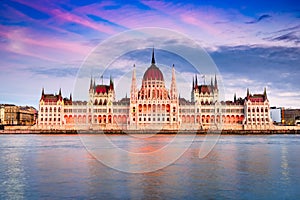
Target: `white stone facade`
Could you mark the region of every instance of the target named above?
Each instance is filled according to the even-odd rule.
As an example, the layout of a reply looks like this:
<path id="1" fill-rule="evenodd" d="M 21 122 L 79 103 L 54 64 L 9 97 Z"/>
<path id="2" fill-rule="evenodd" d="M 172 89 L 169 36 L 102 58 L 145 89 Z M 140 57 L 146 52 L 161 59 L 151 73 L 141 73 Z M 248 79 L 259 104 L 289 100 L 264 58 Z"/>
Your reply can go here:
<path id="1" fill-rule="evenodd" d="M 115 100 L 115 90 L 113 82 L 111 78 L 109 85 L 98 85 L 91 79 L 88 101 L 72 101 L 72 97 L 63 99 L 60 90 L 58 95 L 49 94 L 45 94 L 43 89 L 39 105 L 38 124 L 39 128 L 99 130 L 149 130 L 153 129 L 158 130 L 206 130 L 211 128 L 232 130 L 241 129 L 271 129 L 272 123 L 270 116 L 270 108 L 266 93 L 251 95 L 248 90 L 246 99 L 239 98 L 232 101 L 220 102 L 217 77 L 208 85 L 198 85 L 197 75 L 193 81 L 193 84 L 190 101 L 183 98 L 179 98 L 176 82 L 175 71 L 175 66 L 172 67 L 172 76 L 170 90 L 165 86 L 165 81 L 162 73 L 156 65 L 153 50 L 151 65 L 144 74 L 141 87 L 137 87 L 135 67 L 133 69 L 132 76 L 132 80 L 129 99 L 126 97 L 120 100 Z"/>

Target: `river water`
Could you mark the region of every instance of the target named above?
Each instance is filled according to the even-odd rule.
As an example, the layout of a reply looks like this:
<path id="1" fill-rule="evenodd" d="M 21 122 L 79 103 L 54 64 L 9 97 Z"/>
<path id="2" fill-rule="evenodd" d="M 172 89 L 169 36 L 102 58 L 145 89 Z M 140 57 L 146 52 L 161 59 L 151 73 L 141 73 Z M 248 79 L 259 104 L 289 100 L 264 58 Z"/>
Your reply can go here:
<path id="1" fill-rule="evenodd" d="M 133 174 L 121 172 L 106 166 L 97 160 L 95 156 L 89 153 L 83 144 L 81 138 L 77 135 L 0 135 L 0 199 L 299 199 L 300 195 L 300 135 L 267 135 L 241 136 L 231 135 L 221 136 L 213 150 L 203 159 L 199 158 L 199 147 L 204 141 L 204 136 L 196 136 L 192 144 L 179 159 L 162 169 L 153 172 Z M 138 143 L 136 138 L 125 135 L 109 136 L 120 147 L 134 151 L 146 152 L 156 148 L 161 148 L 162 141 L 168 141 L 174 136 L 170 135 L 159 135 L 151 137 L 151 142 L 147 142 L 147 138 L 140 138 Z M 115 158 L 117 155 L 107 155 L 119 160 L 121 165 L 128 165 L 129 159 L 121 157 Z M 90 139 L 101 141 L 105 135 L 88 135 Z M 164 162 L 170 155 L 163 155 L 158 161 Z M 151 160 L 145 165 L 152 165 Z M 176 148 L 181 148 L 178 142 Z"/>

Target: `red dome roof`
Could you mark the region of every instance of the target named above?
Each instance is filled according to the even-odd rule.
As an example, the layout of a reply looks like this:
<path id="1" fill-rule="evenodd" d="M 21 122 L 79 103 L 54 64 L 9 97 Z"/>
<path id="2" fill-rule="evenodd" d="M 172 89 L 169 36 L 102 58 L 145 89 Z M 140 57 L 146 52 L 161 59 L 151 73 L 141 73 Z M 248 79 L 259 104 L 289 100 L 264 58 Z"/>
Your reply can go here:
<path id="1" fill-rule="evenodd" d="M 107 93 L 109 89 L 109 86 L 103 85 L 97 85 L 95 89 L 96 93 Z"/>
<path id="2" fill-rule="evenodd" d="M 152 64 L 146 71 L 144 74 L 143 79 L 143 81 L 150 80 L 157 80 L 164 81 L 163 75 L 159 68 L 154 64 Z"/>

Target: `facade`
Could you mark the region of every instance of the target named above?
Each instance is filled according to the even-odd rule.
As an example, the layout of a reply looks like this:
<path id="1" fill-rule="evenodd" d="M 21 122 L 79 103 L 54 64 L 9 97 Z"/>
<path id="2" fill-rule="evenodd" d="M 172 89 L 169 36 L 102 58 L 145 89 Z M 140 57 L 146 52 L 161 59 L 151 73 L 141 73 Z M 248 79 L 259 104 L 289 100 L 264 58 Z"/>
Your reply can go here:
<path id="1" fill-rule="evenodd" d="M 37 118 L 37 111 L 35 108 L 28 106 L 18 106 L 10 104 L 2 104 L 0 110 L 1 124 L 4 125 L 23 125 L 30 126 L 36 124 Z"/>
<path id="2" fill-rule="evenodd" d="M 282 114 L 282 120 L 285 125 L 294 125 L 296 124 L 296 120 L 300 118 L 300 109 L 283 109 Z"/>
<path id="3" fill-rule="evenodd" d="M 4 116 L 5 110 L 4 105 L 0 105 L 0 125 L 3 125 L 4 123 L 4 118 L 5 120 Z"/>
<path id="4" fill-rule="evenodd" d="M 165 85 L 164 75 L 156 65 L 153 49 L 152 55 L 151 64 L 145 72 L 142 81 L 142 85 L 138 89 L 135 66 L 133 68 L 130 92 L 130 97 L 126 97 L 120 100 L 115 100 L 115 90 L 112 78 L 108 85 L 96 85 L 95 80 L 91 79 L 89 91 L 89 99 L 86 101 L 73 101 L 71 94 L 69 98 L 63 98 L 60 89 L 58 95 L 50 94 L 45 94 L 43 89 L 39 104 L 38 127 L 48 129 L 110 130 L 195 130 L 218 129 L 271 129 L 272 125 L 272 121 L 270 117 L 270 108 L 266 90 L 261 94 L 251 94 L 247 89 L 247 95 L 244 99 L 234 97 L 234 101 L 219 101 L 219 93 L 217 77 L 211 80 L 210 84 L 204 85 L 198 84 L 196 75 L 192 82 L 191 99 L 189 100 L 179 97 L 176 83 L 175 68 L 173 64 L 172 71 L 171 84 L 169 88 Z"/>
<path id="5" fill-rule="evenodd" d="M 282 122 L 282 109 L 280 108 L 275 107 L 271 107 L 270 109 L 270 113 L 272 121 L 277 124 L 281 124 Z"/>
<path id="6" fill-rule="evenodd" d="M 19 112 L 18 106 L 12 105 L 5 105 L 4 107 L 5 109 L 4 114 L 5 112 L 4 117 L 4 125 L 18 125 L 18 121 L 19 115 L 18 110 Z"/>
<path id="7" fill-rule="evenodd" d="M 300 126 L 300 116 L 299 116 L 295 118 L 295 126 Z"/>

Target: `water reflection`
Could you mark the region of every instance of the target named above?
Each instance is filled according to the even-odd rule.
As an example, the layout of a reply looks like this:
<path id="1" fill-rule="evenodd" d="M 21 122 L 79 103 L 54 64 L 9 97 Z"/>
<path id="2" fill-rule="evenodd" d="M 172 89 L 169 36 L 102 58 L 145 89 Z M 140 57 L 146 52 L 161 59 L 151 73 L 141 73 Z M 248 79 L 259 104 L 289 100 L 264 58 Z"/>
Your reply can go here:
<path id="1" fill-rule="evenodd" d="M 288 149 L 285 145 L 284 143 L 281 147 L 281 169 L 282 181 L 285 181 L 283 182 L 288 183 L 289 181 L 289 176 L 290 178 L 289 171 L 288 157 Z"/>
<path id="2" fill-rule="evenodd" d="M 83 199 L 251 199 L 255 198 L 264 199 L 294 199 L 300 195 L 299 182 L 300 178 L 299 163 L 300 137 L 296 136 L 285 137 L 277 136 L 222 136 L 213 151 L 204 159 L 198 159 L 199 148 L 204 139 L 204 136 L 197 136 L 191 147 L 175 162 L 164 168 L 155 172 L 138 174 L 123 173 L 107 167 L 99 162 L 85 150 L 78 136 L 40 136 L 36 135 L 26 136 L 0 136 L 0 199 L 58 199 L 67 198 L 72 199 L 76 198 Z M 118 145 L 132 151 L 151 151 L 161 147 L 164 142 L 170 140 L 170 135 L 161 135 L 155 138 L 136 141 L 126 136 L 117 136 L 112 139 L 118 141 Z M 168 158 L 169 154 L 159 154 L 155 160 L 144 160 L 144 163 L 140 163 L 136 160 L 118 155 L 106 155 L 119 163 L 129 166 L 133 165 L 142 166 L 152 165 Z M 176 144 L 170 153 L 178 148 L 183 148 L 182 143 L 189 142 L 190 138 L 186 137 Z M 87 136 L 92 140 L 100 136 Z"/>
<path id="3" fill-rule="evenodd" d="M 195 135 L 189 135 L 177 134 L 175 135 L 159 135 L 149 138 L 135 138 L 124 135 L 114 136 L 99 135 L 93 136 L 81 135 L 80 137 L 87 150 L 98 160 L 108 167 L 124 172 L 137 173 L 142 173 L 151 172 L 165 167 L 174 162 L 189 148 L 193 141 Z"/>
<path id="4" fill-rule="evenodd" d="M 24 195 L 24 190 L 26 179 L 24 171 L 23 161 L 24 157 L 22 146 L 25 146 L 27 141 L 20 139 L 15 139 L 11 141 L 3 141 L 1 136 L 0 139 L 0 143 L 6 147 L 0 149 L 2 151 L 0 159 L 1 166 L 0 167 L 1 176 L 0 177 L 0 188 L 4 191 L 0 195 L 0 197 L 4 197 L 8 199 L 21 199 Z"/>

